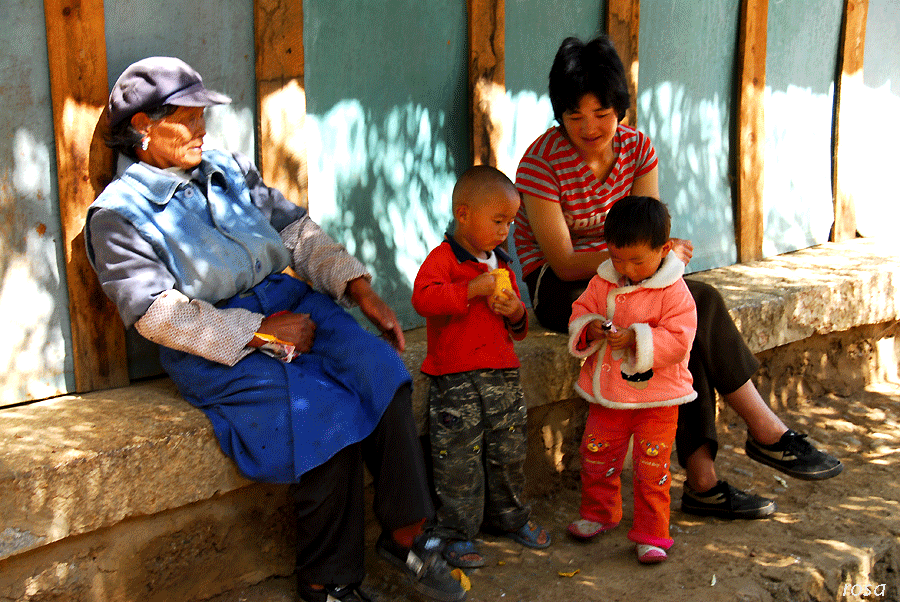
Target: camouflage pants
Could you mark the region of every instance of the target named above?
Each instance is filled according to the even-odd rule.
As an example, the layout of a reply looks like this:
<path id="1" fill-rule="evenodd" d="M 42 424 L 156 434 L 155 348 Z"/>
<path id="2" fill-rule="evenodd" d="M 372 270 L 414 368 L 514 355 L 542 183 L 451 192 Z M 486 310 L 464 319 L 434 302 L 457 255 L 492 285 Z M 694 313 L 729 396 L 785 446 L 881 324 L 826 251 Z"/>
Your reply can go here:
<path id="1" fill-rule="evenodd" d="M 518 369 L 501 370 L 478 370 L 432 377 L 429 392 L 429 421 L 435 488 L 441 503 L 438 513 L 439 530 L 444 537 L 470 539 L 476 535 L 483 522 L 505 531 L 516 530 L 527 522 L 531 509 L 520 500 L 525 478 L 523 471 L 526 452 L 526 414 Z"/>

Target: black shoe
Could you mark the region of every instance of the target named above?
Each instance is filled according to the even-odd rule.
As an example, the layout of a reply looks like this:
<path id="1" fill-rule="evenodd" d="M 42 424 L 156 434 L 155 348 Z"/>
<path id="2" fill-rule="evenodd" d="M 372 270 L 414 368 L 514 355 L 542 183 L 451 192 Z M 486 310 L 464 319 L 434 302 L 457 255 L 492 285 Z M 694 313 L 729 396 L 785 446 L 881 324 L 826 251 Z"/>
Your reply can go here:
<path id="1" fill-rule="evenodd" d="M 817 449 L 806 440 L 807 435 L 798 433 L 789 429 L 776 444 L 768 445 L 761 444 L 748 435 L 745 450 L 748 457 L 756 461 L 773 467 L 792 477 L 805 480 L 822 480 L 834 477 L 841 473 L 843 469 L 842 463 L 834 457 Z"/>
<path id="2" fill-rule="evenodd" d="M 373 602 L 374 599 L 361 591 L 358 584 L 353 584 L 341 586 L 327 586 L 323 589 L 317 590 L 304 583 L 298 583 L 298 592 L 301 599 L 305 602 L 330 602 L 334 601 L 343 602 Z"/>
<path id="3" fill-rule="evenodd" d="M 712 489 L 702 493 L 696 492 L 685 482 L 681 503 L 681 510 L 686 513 L 704 516 L 713 516 L 726 519 L 758 519 L 774 514 L 776 506 L 773 500 L 756 495 L 747 493 L 732 486 L 725 481 L 720 480 Z"/>
<path id="4" fill-rule="evenodd" d="M 376 544 L 376 549 L 380 556 L 401 569 L 418 592 L 442 602 L 458 602 L 465 599 L 466 593 L 459 582 L 451 576 L 449 567 L 441 556 L 443 542 L 437 537 L 424 534 L 417 537 L 411 549 L 398 544 L 387 534 L 383 532 Z"/>

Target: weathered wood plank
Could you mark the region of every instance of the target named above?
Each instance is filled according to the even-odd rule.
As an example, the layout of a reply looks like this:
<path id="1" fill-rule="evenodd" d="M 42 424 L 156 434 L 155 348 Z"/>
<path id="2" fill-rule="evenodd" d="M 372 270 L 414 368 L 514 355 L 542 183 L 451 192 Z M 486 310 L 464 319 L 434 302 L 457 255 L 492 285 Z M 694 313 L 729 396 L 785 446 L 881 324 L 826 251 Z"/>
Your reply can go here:
<path id="1" fill-rule="evenodd" d="M 304 128 L 306 112 L 304 81 L 303 0 L 254 0 L 257 92 L 259 167 L 266 184 L 282 191 L 287 198 L 306 208 L 308 201 L 308 168 L 306 140 Z"/>
<path id="2" fill-rule="evenodd" d="M 609 0 L 607 8 L 606 28 L 607 34 L 615 47 L 625 67 L 631 103 L 626 115 L 624 122 L 637 127 L 637 98 L 639 67 L 639 36 L 640 14 L 640 0 Z"/>
<path id="3" fill-rule="evenodd" d="M 469 78 L 472 118 L 472 148 L 473 164 L 498 166 L 498 152 L 503 130 L 501 109 L 505 95 L 505 0 L 468 0 Z"/>
<path id="4" fill-rule="evenodd" d="M 838 76 L 835 92 L 836 99 L 835 103 L 833 163 L 834 225 L 831 240 L 840 241 L 855 238 L 857 233 L 854 191 L 850 182 L 861 177 L 855 170 L 860 170 L 859 157 L 865 156 L 866 150 L 852 143 L 851 133 L 868 130 L 869 125 L 861 100 L 864 54 L 868 8 L 868 0 L 845 0 L 840 43 Z"/>
<path id="5" fill-rule="evenodd" d="M 78 392 L 128 385 L 128 376 L 124 329 L 113 304 L 102 291 L 85 254 L 83 232 L 86 209 L 111 178 L 113 171 L 113 154 L 102 142 L 106 121 L 102 115 L 108 100 L 107 66 L 104 30 L 104 9 L 102 0 L 44 0 L 48 48 L 62 232 L 64 239 L 72 337 L 75 386 Z"/>
<path id="6" fill-rule="evenodd" d="M 736 218 L 738 262 L 746 262 L 762 258 L 764 216 L 763 209 L 764 159 L 765 141 L 764 98 L 766 75 L 767 26 L 768 0 L 742 0 L 740 14 L 738 51 L 739 57 L 738 90 L 737 177 L 737 214 Z"/>

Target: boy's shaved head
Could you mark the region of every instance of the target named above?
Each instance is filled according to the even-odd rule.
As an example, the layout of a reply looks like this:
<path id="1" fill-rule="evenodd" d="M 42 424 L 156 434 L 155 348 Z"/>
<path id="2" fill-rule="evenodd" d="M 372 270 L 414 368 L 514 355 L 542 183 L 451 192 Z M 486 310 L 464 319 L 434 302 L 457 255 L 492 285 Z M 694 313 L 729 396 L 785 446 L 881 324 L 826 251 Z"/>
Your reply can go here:
<path id="1" fill-rule="evenodd" d="M 455 214 L 457 207 L 464 205 L 474 207 L 497 197 L 498 190 L 512 193 L 518 197 L 519 193 L 512 181 L 501 171 L 493 167 L 485 165 L 477 165 L 466 170 L 456 183 L 452 195 L 452 208 Z"/>

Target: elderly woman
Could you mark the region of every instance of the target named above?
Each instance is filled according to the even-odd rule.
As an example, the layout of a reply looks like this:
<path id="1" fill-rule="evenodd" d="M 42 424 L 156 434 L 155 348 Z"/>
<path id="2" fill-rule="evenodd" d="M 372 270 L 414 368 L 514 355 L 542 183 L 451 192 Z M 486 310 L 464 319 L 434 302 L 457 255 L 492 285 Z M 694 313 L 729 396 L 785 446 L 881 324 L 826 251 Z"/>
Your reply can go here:
<path id="1" fill-rule="evenodd" d="M 569 37 L 560 45 L 549 75 L 549 94 L 558 126 L 551 127 L 529 146 L 520 162 L 515 180 L 524 200 L 515 221 L 515 243 L 538 322 L 551 329 L 566 333 L 574 302 L 608 254 L 604 236 L 604 219 L 611 206 L 626 195 L 659 196 L 657 156 L 649 137 L 621 122 L 630 103 L 623 64 L 609 40 L 602 37 L 586 42 Z M 688 473 L 681 506 L 684 512 L 728 518 L 761 518 L 775 511 L 774 501 L 742 491 L 717 478 L 714 465 L 717 448 L 715 420 L 715 391 L 719 392 L 748 425 L 747 456 L 801 479 L 826 479 L 841 473 L 841 462 L 813 447 L 803 436 L 789 429 L 764 402 L 750 379 L 759 364 L 739 334 L 717 290 L 690 278 L 686 281 L 696 302 L 699 322 L 689 366 L 698 398 L 680 407 L 676 443 L 679 461 Z M 688 240 L 673 239 L 673 250 L 687 265 L 694 249 Z"/>
<path id="2" fill-rule="evenodd" d="M 257 169 L 245 156 L 203 149 L 205 107 L 230 102 L 230 98 L 206 88 L 197 72 L 178 58 L 150 57 L 127 67 L 113 87 L 109 100 L 110 145 L 120 152 L 117 176 L 89 208 L 85 233 L 88 254 L 105 292 L 113 299 L 126 326 L 160 345 L 161 363 L 187 401 L 207 413 L 222 449 L 249 479 L 290 484 L 297 503 L 297 574 L 300 597 L 309 602 L 369 600 L 359 587 L 364 577 L 364 460 L 374 478 L 376 516 L 384 530 L 376 546 L 380 555 L 405 571 L 419 591 L 438 600 L 462 600 L 466 595 L 434 550 L 436 539 L 423 530 L 434 515 L 421 449 L 411 412 L 409 374 L 398 354 L 405 342 L 394 312 L 372 289 L 366 268 L 324 233 L 303 210 L 263 182 Z M 357 305 L 392 345 L 362 329 L 341 306 Z M 301 279 L 281 273 L 290 266 Z"/>

